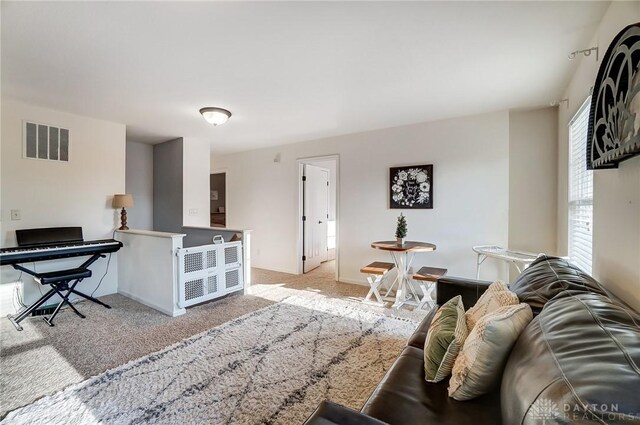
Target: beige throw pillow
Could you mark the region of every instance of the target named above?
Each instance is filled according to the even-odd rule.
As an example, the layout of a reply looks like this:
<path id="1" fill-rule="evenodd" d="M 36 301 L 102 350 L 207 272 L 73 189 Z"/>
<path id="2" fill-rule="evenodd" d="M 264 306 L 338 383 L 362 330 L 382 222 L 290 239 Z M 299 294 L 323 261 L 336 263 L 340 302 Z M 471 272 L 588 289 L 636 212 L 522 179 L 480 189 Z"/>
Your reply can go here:
<path id="1" fill-rule="evenodd" d="M 464 306 L 460 295 L 458 295 L 445 303 L 439 309 L 434 316 L 426 336 L 424 351 L 424 361 L 425 379 L 429 382 L 438 382 L 447 377 L 450 373 L 456 358 L 468 334 L 464 317 Z"/>
<path id="2" fill-rule="evenodd" d="M 469 332 L 472 330 L 478 320 L 487 314 L 496 310 L 504 306 L 515 305 L 519 304 L 519 300 L 516 294 L 510 291 L 506 285 L 501 281 L 496 281 L 490 285 L 488 289 L 483 293 L 474 306 L 471 307 L 466 313 L 465 318 Z"/>
<path id="3" fill-rule="evenodd" d="M 461 401 L 468 400 L 490 392 L 499 382 L 507 360 L 513 346 L 521 333 L 533 317 L 530 306 L 524 303 L 513 306 L 506 306 L 486 315 L 478 321 L 466 340 L 462 349 L 454 364 L 448 390 L 449 396 Z"/>

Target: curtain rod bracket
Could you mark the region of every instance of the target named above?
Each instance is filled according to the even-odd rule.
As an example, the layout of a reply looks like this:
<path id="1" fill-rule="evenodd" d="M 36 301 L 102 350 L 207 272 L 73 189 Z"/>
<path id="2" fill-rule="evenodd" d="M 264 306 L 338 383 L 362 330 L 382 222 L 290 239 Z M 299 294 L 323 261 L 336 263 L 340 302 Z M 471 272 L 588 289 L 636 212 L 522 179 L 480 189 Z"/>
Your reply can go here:
<path id="1" fill-rule="evenodd" d="M 595 52 L 596 56 L 596 63 L 599 59 L 599 50 L 598 46 L 594 46 L 587 49 L 577 50 L 572 52 L 568 55 L 568 59 L 571 60 L 575 59 L 577 55 L 581 54 L 586 57 L 590 56 L 592 52 Z"/>

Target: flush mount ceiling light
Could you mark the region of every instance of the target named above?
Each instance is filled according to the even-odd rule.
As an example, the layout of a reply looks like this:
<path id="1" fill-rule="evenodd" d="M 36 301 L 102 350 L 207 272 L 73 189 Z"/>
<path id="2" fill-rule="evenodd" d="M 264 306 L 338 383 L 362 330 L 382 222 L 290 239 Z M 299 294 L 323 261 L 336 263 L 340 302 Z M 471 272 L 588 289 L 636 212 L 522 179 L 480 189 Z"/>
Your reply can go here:
<path id="1" fill-rule="evenodd" d="M 223 124 L 232 116 L 231 112 L 225 109 L 216 107 L 207 107 L 200 109 L 200 112 L 206 121 L 215 126 Z"/>

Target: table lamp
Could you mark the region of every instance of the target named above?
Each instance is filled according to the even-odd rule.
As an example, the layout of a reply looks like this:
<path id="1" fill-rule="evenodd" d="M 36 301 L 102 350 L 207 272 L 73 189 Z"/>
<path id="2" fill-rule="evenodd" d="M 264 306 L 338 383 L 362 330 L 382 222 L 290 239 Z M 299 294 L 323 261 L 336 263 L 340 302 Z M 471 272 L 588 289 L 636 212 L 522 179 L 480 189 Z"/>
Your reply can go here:
<path id="1" fill-rule="evenodd" d="M 121 213 L 121 227 L 117 230 L 130 230 L 127 226 L 127 214 L 125 208 L 129 207 L 133 207 L 134 203 L 133 204 L 133 199 L 131 194 L 116 194 L 113 198 L 112 206 L 117 209 L 118 208 L 122 208 Z"/>

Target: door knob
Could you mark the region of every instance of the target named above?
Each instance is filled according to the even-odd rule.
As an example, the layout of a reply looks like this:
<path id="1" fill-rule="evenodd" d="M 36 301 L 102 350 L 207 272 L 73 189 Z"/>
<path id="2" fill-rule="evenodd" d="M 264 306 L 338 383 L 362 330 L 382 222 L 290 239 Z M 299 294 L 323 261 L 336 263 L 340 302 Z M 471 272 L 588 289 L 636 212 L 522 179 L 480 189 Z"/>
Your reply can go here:
<path id="1" fill-rule="evenodd" d="M 322 221 L 318 221 L 318 224 L 322 224 L 323 222 Z"/>

